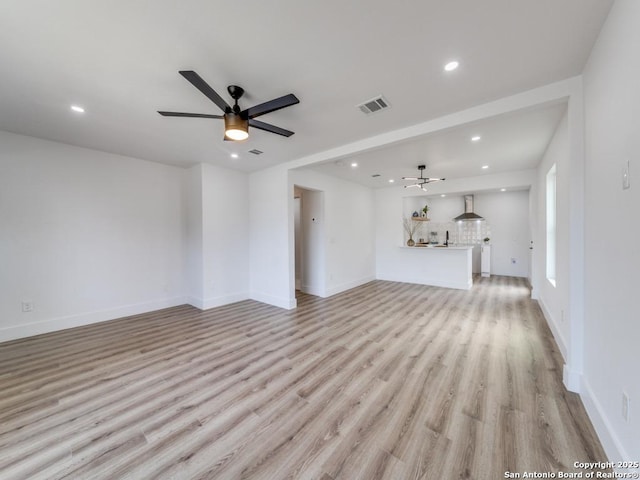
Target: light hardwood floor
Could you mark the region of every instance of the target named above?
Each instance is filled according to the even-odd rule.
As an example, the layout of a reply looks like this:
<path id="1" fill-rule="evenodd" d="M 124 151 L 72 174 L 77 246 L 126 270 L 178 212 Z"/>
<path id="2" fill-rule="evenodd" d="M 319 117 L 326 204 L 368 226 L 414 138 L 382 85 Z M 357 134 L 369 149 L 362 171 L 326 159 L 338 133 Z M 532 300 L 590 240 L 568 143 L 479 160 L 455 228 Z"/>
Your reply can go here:
<path id="1" fill-rule="evenodd" d="M 561 382 L 561 357 L 524 280 L 508 277 L 476 278 L 471 292 L 390 282 L 376 281 L 324 300 L 300 294 L 298 308 L 290 312 L 249 300 L 204 312 L 185 306 L 0 344 L 0 479 L 321 479 L 500 479 L 506 471 L 572 471 L 574 461 L 607 461 L 577 395 L 566 392 Z"/>

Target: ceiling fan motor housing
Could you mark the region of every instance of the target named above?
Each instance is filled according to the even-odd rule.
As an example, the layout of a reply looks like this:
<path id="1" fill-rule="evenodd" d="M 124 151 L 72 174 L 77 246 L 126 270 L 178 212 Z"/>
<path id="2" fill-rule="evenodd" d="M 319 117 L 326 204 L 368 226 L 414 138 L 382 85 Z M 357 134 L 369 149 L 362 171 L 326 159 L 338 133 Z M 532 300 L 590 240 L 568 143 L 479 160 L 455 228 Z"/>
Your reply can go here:
<path id="1" fill-rule="evenodd" d="M 243 88 L 236 85 L 231 85 L 227 87 L 227 88 L 229 95 L 236 101 L 242 97 L 244 93 L 245 92 Z"/>
<path id="2" fill-rule="evenodd" d="M 242 97 L 245 91 L 242 87 L 235 85 L 231 85 L 226 88 L 229 94 L 234 100 L 234 104 L 231 110 L 236 114 L 240 114 L 240 108 L 238 104 L 238 100 Z M 225 112 L 228 114 L 231 112 Z"/>

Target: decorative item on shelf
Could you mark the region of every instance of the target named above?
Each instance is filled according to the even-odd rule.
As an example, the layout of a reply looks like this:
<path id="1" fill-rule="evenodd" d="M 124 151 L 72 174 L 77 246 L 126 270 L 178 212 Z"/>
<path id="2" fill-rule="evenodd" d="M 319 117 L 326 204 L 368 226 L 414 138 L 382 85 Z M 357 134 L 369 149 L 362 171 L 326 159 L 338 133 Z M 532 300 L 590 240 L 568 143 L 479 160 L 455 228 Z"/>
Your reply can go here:
<path id="1" fill-rule="evenodd" d="M 412 215 L 413 218 L 419 217 L 419 215 L 417 211 L 414 211 Z"/>
<path id="2" fill-rule="evenodd" d="M 489 237 L 485 237 L 483 240 L 485 244 L 488 244 L 490 242 L 490 238 Z"/>
<path id="3" fill-rule="evenodd" d="M 406 245 L 411 247 L 415 245 L 415 241 L 413 240 L 413 236 L 414 236 L 420 224 L 412 221 L 407 218 L 403 218 L 403 225 L 406 232 L 409 238 Z"/>
<path id="4" fill-rule="evenodd" d="M 427 204 L 425 204 L 425 205 L 422 209 L 422 218 L 427 218 L 429 208 Z"/>

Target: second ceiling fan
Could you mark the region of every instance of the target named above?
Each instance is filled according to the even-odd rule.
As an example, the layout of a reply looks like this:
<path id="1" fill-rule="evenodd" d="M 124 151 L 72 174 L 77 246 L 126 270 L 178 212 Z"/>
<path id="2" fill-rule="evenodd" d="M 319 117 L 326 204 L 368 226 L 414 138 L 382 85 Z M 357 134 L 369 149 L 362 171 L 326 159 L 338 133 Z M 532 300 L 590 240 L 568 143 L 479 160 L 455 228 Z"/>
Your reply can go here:
<path id="1" fill-rule="evenodd" d="M 223 119 L 225 123 L 225 133 L 224 140 L 239 141 L 248 139 L 248 126 L 287 137 L 292 136 L 294 132 L 254 119 L 262 115 L 299 103 L 299 99 L 292 93 L 243 110 L 238 106 L 238 100 L 244 95 L 244 89 L 233 84 L 227 88 L 229 94 L 234 100 L 235 105 L 231 106 L 194 71 L 179 71 L 179 73 L 223 111 L 225 115 L 216 115 L 178 112 L 158 111 L 162 116 Z"/>
<path id="2" fill-rule="evenodd" d="M 423 177 L 423 173 L 426 168 L 426 165 L 420 165 L 417 167 L 420 172 L 420 177 L 402 177 L 403 180 L 412 180 L 417 182 L 411 185 L 405 185 L 404 188 L 409 188 L 416 187 L 420 188 L 424 191 L 426 191 L 425 185 L 435 182 L 444 181 L 446 178 L 441 178 Z"/>

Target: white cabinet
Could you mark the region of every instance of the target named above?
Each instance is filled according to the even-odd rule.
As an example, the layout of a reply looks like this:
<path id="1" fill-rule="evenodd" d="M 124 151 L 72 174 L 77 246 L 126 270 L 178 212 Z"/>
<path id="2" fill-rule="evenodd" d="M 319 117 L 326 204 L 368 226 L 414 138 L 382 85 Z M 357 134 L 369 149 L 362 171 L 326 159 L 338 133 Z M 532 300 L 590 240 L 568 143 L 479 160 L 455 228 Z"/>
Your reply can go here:
<path id="1" fill-rule="evenodd" d="M 491 262 L 491 245 L 481 245 L 481 273 L 482 277 L 489 277 L 491 272 L 490 266 Z"/>

